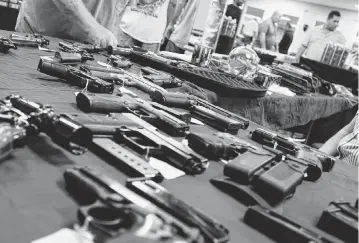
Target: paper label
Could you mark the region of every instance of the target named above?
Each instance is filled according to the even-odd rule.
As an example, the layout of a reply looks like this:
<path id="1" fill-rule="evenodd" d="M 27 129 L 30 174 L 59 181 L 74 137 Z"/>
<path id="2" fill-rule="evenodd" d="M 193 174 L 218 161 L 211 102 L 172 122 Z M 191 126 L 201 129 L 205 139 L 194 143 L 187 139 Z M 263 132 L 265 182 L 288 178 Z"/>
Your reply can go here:
<path id="1" fill-rule="evenodd" d="M 121 87 L 117 89 L 119 90 L 119 91 L 124 94 L 127 94 L 135 98 L 139 96 L 137 95 L 133 92 L 129 90 L 124 87 Z"/>
<path id="2" fill-rule="evenodd" d="M 98 64 L 104 67 L 108 68 L 112 68 L 112 66 L 106 63 L 99 61 L 97 61 Z"/>
<path id="3" fill-rule="evenodd" d="M 149 164 L 159 171 L 163 176 L 164 178 L 169 180 L 177 178 L 182 176 L 186 173 L 174 167 L 169 164 L 155 158 L 151 157 L 149 160 Z"/>
<path id="4" fill-rule="evenodd" d="M 44 60 L 53 62 L 54 60 L 52 56 L 40 56 L 40 58 Z"/>
<path id="5" fill-rule="evenodd" d="M 76 231 L 68 228 L 64 228 L 56 232 L 44 237 L 31 242 L 32 243 L 65 243 L 63 242 L 70 243 L 94 243 L 93 240 L 83 237 Z"/>
<path id="6" fill-rule="evenodd" d="M 51 52 L 56 52 L 56 50 L 53 50 L 39 46 L 38 49 L 42 51 Z"/>
<path id="7" fill-rule="evenodd" d="M 195 118 L 191 117 L 191 121 L 189 121 L 193 124 L 202 125 L 204 125 L 204 123 Z"/>

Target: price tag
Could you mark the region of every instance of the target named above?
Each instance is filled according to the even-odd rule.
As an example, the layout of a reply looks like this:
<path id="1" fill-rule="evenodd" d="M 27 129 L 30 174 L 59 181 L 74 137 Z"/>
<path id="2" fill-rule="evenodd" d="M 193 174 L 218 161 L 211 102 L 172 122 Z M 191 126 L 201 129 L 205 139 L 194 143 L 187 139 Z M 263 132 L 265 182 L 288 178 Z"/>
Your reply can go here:
<path id="1" fill-rule="evenodd" d="M 202 125 L 204 125 L 204 123 L 195 118 L 192 117 L 190 122 L 193 124 Z"/>
<path id="2" fill-rule="evenodd" d="M 68 228 L 65 228 L 44 237 L 31 242 L 32 243 L 65 243 L 63 242 L 70 243 L 94 243 L 93 238 L 83 237 L 76 231 Z"/>
<path id="3" fill-rule="evenodd" d="M 174 167 L 169 164 L 155 158 L 151 157 L 149 160 L 149 164 L 159 171 L 163 176 L 164 178 L 169 180 L 177 178 L 182 176 L 186 173 Z"/>
<path id="4" fill-rule="evenodd" d="M 42 51 L 51 52 L 56 52 L 56 50 L 53 50 L 39 46 L 38 49 Z"/>

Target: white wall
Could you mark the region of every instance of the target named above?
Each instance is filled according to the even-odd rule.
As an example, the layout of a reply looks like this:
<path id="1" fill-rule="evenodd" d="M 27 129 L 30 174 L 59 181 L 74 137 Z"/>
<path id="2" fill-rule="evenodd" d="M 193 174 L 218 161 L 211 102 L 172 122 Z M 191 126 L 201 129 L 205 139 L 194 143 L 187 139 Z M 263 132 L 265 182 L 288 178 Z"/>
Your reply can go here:
<path id="1" fill-rule="evenodd" d="M 291 48 L 290 47 L 291 51 L 296 51 L 301 44 L 301 41 L 304 37 L 304 33 L 302 29 L 305 24 L 309 25 L 310 29 L 314 27 L 316 21 L 320 21 L 325 22 L 327 16 L 331 10 L 340 10 L 342 17 L 339 25 L 338 30 L 342 32 L 346 39 L 346 44 L 350 47 L 352 46 L 355 40 L 357 31 L 359 30 L 358 23 L 358 14 L 353 5 L 353 10 L 339 9 L 340 1 L 338 1 L 338 8 L 334 8 L 303 2 L 292 1 L 288 0 L 248 0 L 248 6 L 259 8 L 265 10 L 263 18 L 265 19 L 270 17 L 272 13 L 276 10 L 280 10 L 284 14 L 286 14 L 294 16 L 299 17 L 298 23 Z"/>

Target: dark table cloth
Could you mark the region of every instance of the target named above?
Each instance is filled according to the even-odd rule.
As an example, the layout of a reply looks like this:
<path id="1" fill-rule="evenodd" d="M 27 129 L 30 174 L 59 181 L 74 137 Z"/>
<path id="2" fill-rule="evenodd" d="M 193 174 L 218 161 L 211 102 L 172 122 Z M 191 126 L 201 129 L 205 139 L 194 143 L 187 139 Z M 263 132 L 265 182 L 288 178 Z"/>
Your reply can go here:
<path id="1" fill-rule="evenodd" d="M 77 204 L 66 193 L 62 176 L 65 169 L 75 165 L 92 167 L 113 177 L 122 183 L 126 180 L 125 175 L 89 151 L 81 156 L 72 155 L 55 144 L 48 138 L 44 136 L 39 136 L 30 139 L 29 144 L 24 148 L 16 150 L 11 157 L 0 163 L 0 214 L 2 223 L 0 229 L 0 242 L 13 243 L 26 243 L 69 226 L 76 222 L 76 216 Z M 0 53 L 0 98 L 10 94 L 19 94 L 30 100 L 46 104 L 51 104 L 57 113 L 66 112 L 81 112 L 76 107 L 74 92 L 82 90 L 71 86 L 56 79 L 40 73 L 36 70 L 40 56 L 51 55 L 51 53 L 42 52 L 36 49 L 23 48 L 12 50 L 7 54 Z M 217 162 L 211 162 L 209 167 L 204 174 L 195 177 L 186 176 L 173 180 L 165 181 L 161 184 L 175 195 L 220 221 L 230 230 L 231 243 L 246 242 L 272 242 L 270 239 L 245 225 L 241 220 L 246 209 L 244 205 L 212 186 L 208 181 L 212 178 L 222 175 L 223 165 Z M 314 227 L 322 212 L 332 200 L 343 199 L 350 202 L 354 202 L 358 196 L 357 168 L 338 161 L 332 173 L 324 173 L 316 183 L 304 182 L 298 187 L 294 197 L 283 204 L 283 215 L 309 228 L 321 232 Z M 203 132 L 214 132 L 210 128 L 193 124 L 190 131 Z M 58 40 L 51 38 L 51 49 L 57 48 Z M 249 130 L 259 126 L 251 123 Z M 248 131 L 240 131 L 243 135 L 248 136 Z M 0 34 L 8 35 L 8 32 L 0 32 Z M 98 61 L 106 58 L 98 56 Z"/>

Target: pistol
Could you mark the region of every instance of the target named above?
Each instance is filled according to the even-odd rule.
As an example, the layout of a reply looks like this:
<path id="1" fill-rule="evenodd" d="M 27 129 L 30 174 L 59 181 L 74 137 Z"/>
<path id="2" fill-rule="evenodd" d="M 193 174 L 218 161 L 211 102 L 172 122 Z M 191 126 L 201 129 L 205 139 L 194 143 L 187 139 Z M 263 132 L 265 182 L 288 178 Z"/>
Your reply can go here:
<path id="1" fill-rule="evenodd" d="M 54 62 L 46 61 L 40 58 L 39 64 L 37 69 L 42 73 L 58 78 L 65 80 L 70 84 L 83 88 L 87 87 L 89 91 L 97 93 L 112 93 L 114 89 L 114 84 L 106 82 L 98 78 L 92 76 L 87 73 L 72 67 L 67 66 L 59 63 Z"/>
<path id="2" fill-rule="evenodd" d="M 252 140 L 275 149 L 281 151 L 286 154 L 289 154 L 296 157 L 308 161 L 306 162 L 311 162 L 316 161 L 318 158 L 322 164 L 323 170 L 325 172 L 331 171 L 334 166 L 336 159 L 333 157 L 313 148 L 309 146 L 293 142 L 289 140 L 289 139 L 269 131 L 259 128 L 258 128 L 253 131 L 251 136 Z"/>
<path id="3" fill-rule="evenodd" d="M 174 136 L 182 136 L 190 129 L 187 123 L 162 110 L 159 110 L 155 108 L 150 104 L 144 100 L 126 95 L 120 96 L 92 94 L 88 93 L 87 94 L 79 93 L 76 98 L 76 101 L 78 108 L 86 112 L 111 113 L 117 113 L 129 112 L 146 120 L 160 129 Z"/>

